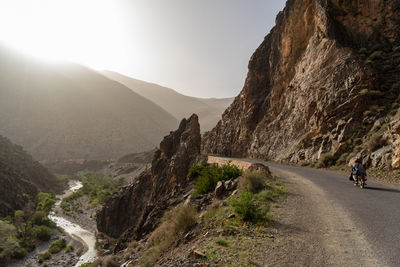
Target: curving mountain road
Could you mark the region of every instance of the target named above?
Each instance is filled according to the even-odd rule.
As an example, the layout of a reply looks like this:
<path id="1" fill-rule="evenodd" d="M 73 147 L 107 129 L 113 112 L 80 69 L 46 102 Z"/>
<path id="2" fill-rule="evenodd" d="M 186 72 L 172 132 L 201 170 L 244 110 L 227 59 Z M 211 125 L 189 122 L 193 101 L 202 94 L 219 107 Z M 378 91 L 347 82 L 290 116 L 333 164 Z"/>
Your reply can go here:
<path id="1" fill-rule="evenodd" d="M 302 194 L 313 203 L 309 209 L 309 214 L 318 211 L 317 217 L 326 216 L 330 222 L 324 224 L 325 229 L 318 235 L 324 235 L 329 247 L 336 247 L 332 253 L 340 252 L 330 260 L 328 265 L 347 266 L 400 266 L 400 186 L 368 180 L 366 189 L 362 189 L 353 186 L 346 175 L 333 171 L 290 166 L 249 159 L 240 160 L 253 163 L 261 163 L 267 165 L 273 172 L 282 174 L 293 186 L 303 187 Z M 330 253 L 328 248 L 327 257 Z"/>
<path id="2" fill-rule="evenodd" d="M 271 163 L 266 163 L 266 165 L 273 169 L 289 172 L 309 181 L 324 191 L 326 198 L 334 205 L 340 205 L 368 243 L 379 265 L 388 266 L 400 266 L 400 186 L 385 184 L 369 180 L 366 189 L 362 189 L 353 186 L 346 176 L 332 171 L 320 170 L 275 164 Z M 337 220 L 337 224 L 342 223 Z"/>

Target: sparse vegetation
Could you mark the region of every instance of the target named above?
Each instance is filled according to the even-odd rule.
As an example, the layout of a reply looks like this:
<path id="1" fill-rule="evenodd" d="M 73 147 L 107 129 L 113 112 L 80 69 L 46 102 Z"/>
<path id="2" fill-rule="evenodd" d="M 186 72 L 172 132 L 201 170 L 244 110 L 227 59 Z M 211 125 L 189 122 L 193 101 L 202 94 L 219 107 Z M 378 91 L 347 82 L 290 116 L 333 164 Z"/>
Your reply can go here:
<path id="1" fill-rule="evenodd" d="M 76 255 L 81 256 L 83 252 L 83 248 L 82 247 L 78 249 L 77 248 Z"/>
<path id="2" fill-rule="evenodd" d="M 336 162 L 336 165 L 339 166 L 346 165 L 348 163 L 347 158 L 349 157 L 349 153 L 345 153 L 341 154 L 341 155 Z"/>
<path id="3" fill-rule="evenodd" d="M 11 223 L 1 220 L 0 221 L 0 262 L 4 262 L 10 259 L 14 254 L 20 247 L 17 241 L 16 234 L 16 228 Z"/>
<path id="4" fill-rule="evenodd" d="M 140 259 L 140 266 L 153 266 L 159 257 L 169 246 L 183 234 L 196 224 L 197 220 L 197 213 L 193 206 L 187 205 L 189 206 L 179 206 L 167 212 L 163 217 L 161 225 L 153 232 L 149 239 L 148 244 L 149 244 L 147 250 L 143 254 Z"/>
<path id="5" fill-rule="evenodd" d="M 229 163 L 225 164 L 220 167 L 215 164 L 209 165 L 205 163 L 201 165 L 194 165 L 190 170 L 188 176 L 189 179 L 193 179 L 197 178 L 197 180 L 194 187 L 195 189 L 194 195 L 199 195 L 207 193 L 213 191 L 218 181 L 222 181 L 231 179 L 239 177 L 243 172 L 236 166 Z"/>
<path id="6" fill-rule="evenodd" d="M 205 255 L 212 265 L 235 266 L 254 266 L 248 262 L 256 262 L 248 256 L 253 253 L 252 248 L 261 247 L 270 242 L 269 235 L 270 231 L 267 224 L 274 221 L 273 215 L 269 214 L 269 210 L 276 198 L 284 194 L 286 191 L 284 186 L 277 178 L 264 176 L 262 183 L 257 183 L 263 185 L 258 193 L 252 193 L 248 187 L 241 190 L 237 196 L 231 196 L 227 206 L 216 203 L 210 206 L 202 218 L 203 226 L 203 230 L 208 232 L 209 236 L 199 245 L 199 251 Z M 244 172 L 242 179 L 248 174 Z"/>
<path id="7" fill-rule="evenodd" d="M 385 141 L 383 140 L 382 135 L 380 132 L 375 132 L 377 133 L 373 133 L 365 144 L 368 149 L 368 150 L 372 152 L 381 147 L 385 145 Z"/>
<path id="8" fill-rule="evenodd" d="M 46 259 L 47 260 L 51 259 L 51 253 L 47 251 L 47 252 L 38 255 L 38 261 L 39 263 L 43 263 Z"/>
<path id="9" fill-rule="evenodd" d="M 317 168 L 326 168 L 335 165 L 336 160 L 334 156 L 330 153 L 324 153 L 323 155 L 322 153 L 316 165 Z"/>
<path id="10" fill-rule="evenodd" d="M 66 240 L 64 239 L 60 239 L 56 241 L 51 244 L 48 250 L 51 254 L 55 254 L 59 252 L 66 247 Z"/>
<path id="11" fill-rule="evenodd" d="M 73 252 L 74 250 L 74 246 L 72 245 L 68 245 L 65 250 L 67 252 Z"/>
<path id="12" fill-rule="evenodd" d="M 251 192 L 253 193 L 257 193 L 266 188 L 266 179 L 265 174 L 259 171 L 246 171 L 243 175 L 242 179 L 240 179 L 239 184 L 239 188 L 243 190 L 247 189 Z"/>
<path id="13" fill-rule="evenodd" d="M 89 196 L 91 204 L 96 205 L 105 203 L 112 195 L 114 192 L 118 191 L 123 184 L 123 180 L 116 180 L 110 177 L 106 177 L 101 174 L 89 171 L 79 172 L 78 176 L 82 182 L 83 186 L 77 191 L 72 194 L 68 197 L 63 199 L 60 206 L 66 213 L 73 212 L 81 212 L 81 208 L 79 204 L 75 200 L 84 195 Z"/>
<path id="14" fill-rule="evenodd" d="M 228 241 L 227 240 L 223 238 L 220 238 L 216 240 L 216 243 L 221 246 L 228 247 L 229 245 Z"/>

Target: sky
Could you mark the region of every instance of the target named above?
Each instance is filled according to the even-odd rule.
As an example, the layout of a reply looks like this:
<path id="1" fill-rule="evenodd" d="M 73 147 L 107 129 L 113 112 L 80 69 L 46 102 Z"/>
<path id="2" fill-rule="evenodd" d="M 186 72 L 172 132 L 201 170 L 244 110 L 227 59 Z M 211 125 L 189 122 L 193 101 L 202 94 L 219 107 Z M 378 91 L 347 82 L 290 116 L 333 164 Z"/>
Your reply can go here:
<path id="1" fill-rule="evenodd" d="M 142 80 L 159 84 L 173 89 L 183 94 L 198 97 L 232 97 L 237 95 L 243 86 L 247 72 L 247 66 L 251 55 L 274 25 L 276 15 L 284 8 L 285 0 L 0 0 L 0 41 L 19 50 L 44 60 L 69 61 L 76 62 L 97 70 L 110 70 Z"/>

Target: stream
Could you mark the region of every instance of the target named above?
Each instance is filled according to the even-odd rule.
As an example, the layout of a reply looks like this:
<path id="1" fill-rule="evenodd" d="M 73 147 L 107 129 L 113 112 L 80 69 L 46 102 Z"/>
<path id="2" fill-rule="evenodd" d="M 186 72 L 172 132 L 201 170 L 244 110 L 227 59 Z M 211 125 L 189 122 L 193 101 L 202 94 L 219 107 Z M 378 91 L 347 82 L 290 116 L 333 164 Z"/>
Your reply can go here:
<path id="1" fill-rule="evenodd" d="M 56 215 L 54 212 L 50 212 L 49 218 L 57 224 L 57 226 L 62 227 L 70 236 L 75 238 L 84 243 L 84 247 L 88 249 L 79 259 L 75 267 L 77 267 L 84 263 L 93 262 L 97 257 L 97 251 L 95 247 L 96 239 L 94 233 L 88 231 L 76 224 L 71 222 L 64 218 Z M 62 199 L 70 195 L 82 187 L 82 183 L 76 180 L 70 187 L 66 193 L 62 195 L 58 195 L 57 197 L 59 200 L 55 203 L 57 209 L 60 206 Z"/>

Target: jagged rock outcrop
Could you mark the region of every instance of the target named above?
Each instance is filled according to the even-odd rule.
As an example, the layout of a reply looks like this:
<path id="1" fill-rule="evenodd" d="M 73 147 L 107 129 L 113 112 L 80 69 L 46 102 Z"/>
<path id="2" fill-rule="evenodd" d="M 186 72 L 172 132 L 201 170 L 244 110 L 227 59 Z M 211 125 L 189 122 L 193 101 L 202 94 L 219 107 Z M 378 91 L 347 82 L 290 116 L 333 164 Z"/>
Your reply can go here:
<path id="1" fill-rule="evenodd" d="M 367 1 L 315 0 L 288 0 L 284 10 L 278 15 L 275 26 L 252 56 L 249 65 L 249 69 L 244 88 L 203 143 L 203 152 L 232 156 L 245 156 L 295 162 L 311 162 L 320 158 L 323 153 L 331 153 L 335 159 L 345 153 L 352 153 L 358 149 L 358 140 L 368 133 L 376 120 L 387 115 L 399 106 L 400 76 L 400 0 Z"/>
<path id="2" fill-rule="evenodd" d="M 54 175 L 53 175 L 38 162 L 36 161 L 19 146 L 12 143 L 6 138 L 0 135 L 0 217 L 4 217 L 13 214 L 14 210 L 21 209 L 30 201 L 34 201 L 39 191 L 48 192 L 59 192 L 62 190 L 62 186 Z"/>
<path id="3" fill-rule="evenodd" d="M 158 223 L 165 210 L 174 205 L 173 203 L 183 201 L 176 196 L 181 195 L 186 188 L 189 182 L 187 178 L 187 174 L 190 167 L 196 160 L 199 155 L 201 142 L 200 128 L 197 115 L 193 114 L 188 120 L 184 119 L 181 122 L 178 129 L 166 136 L 160 144 L 160 148 L 155 153 L 152 165 L 151 170 L 142 173 L 134 183 L 124 188 L 117 194 L 111 198 L 97 216 L 97 226 L 99 231 L 115 238 L 120 237 L 125 231 L 125 234 L 120 238 L 121 242 L 129 238 L 139 239 L 153 230 Z"/>

